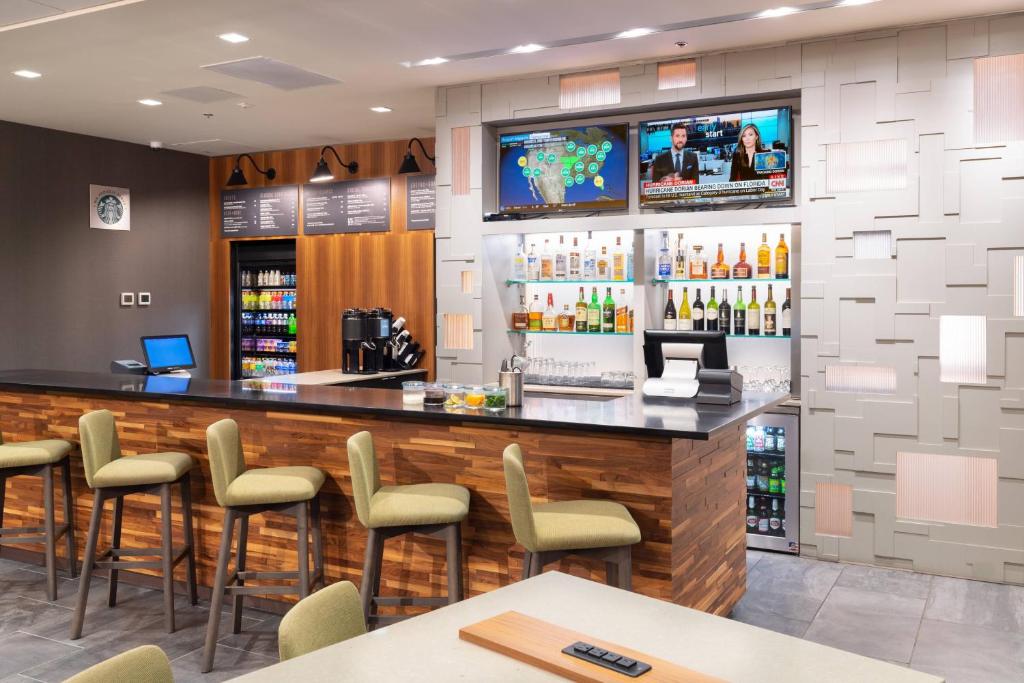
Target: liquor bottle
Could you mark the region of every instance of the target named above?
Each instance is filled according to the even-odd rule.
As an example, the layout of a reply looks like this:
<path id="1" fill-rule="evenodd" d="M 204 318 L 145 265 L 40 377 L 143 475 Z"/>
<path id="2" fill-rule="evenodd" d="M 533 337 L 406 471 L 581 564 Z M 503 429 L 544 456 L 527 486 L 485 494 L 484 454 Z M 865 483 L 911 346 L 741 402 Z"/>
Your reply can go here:
<path id="1" fill-rule="evenodd" d="M 581 285 L 579 289 L 579 297 L 575 307 L 575 332 L 587 332 L 587 325 L 588 307 L 585 298 L 584 289 Z"/>
<path id="2" fill-rule="evenodd" d="M 767 233 L 762 233 L 762 243 L 758 249 L 757 256 L 757 279 L 771 279 L 771 248 L 767 242 Z"/>
<path id="3" fill-rule="evenodd" d="M 582 259 L 581 252 L 578 245 L 578 238 L 574 237 L 572 246 L 568 255 L 568 279 L 573 280 L 580 280 L 582 275 Z"/>
<path id="4" fill-rule="evenodd" d="M 784 234 L 780 233 L 780 237 L 775 252 L 775 278 L 780 279 L 789 279 L 789 250 L 784 239 Z"/>
<path id="5" fill-rule="evenodd" d="M 592 234 L 588 232 L 588 238 L 586 246 L 583 253 L 583 271 L 582 275 L 584 280 L 592 280 L 596 279 L 596 252 L 593 245 L 592 238 Z"/>
<path id="6" fill-rule="evenodd" d="M 747 334 L 751 336 L 760 335 L 761 329 L 760 307 L 757 302 L 756 291 L 756 286 L 752 286 L 750 303 L 747 306 Z"/>
<path id="7" fill-rule="evenodd" d="M 554 280 L 566 280 L 568 271 L 567 262 L 568 256 L 564 241 L 564 235 L 559 235 L 559 244 L 554 256 Z"/>
<path id="8" fill-rule="evenodd" d="M 616 244 L 612 256 L 612 264 L 611 268 L 612 280 L 621 281 L 626 279 L 626 254 L 622 247 L 621 241 L 621 237 L 616 236 Z"/>
<path id="9" fill-rule="evenodd" d="M 665 308 L 663 320 L 663 329 L 668 330 L 677 330 L 677 314 L 676 307 L 673 300 L 673 293 L 670 287 L 668 290 L 667 302 Z"/>
<path id="10" fill-rule="evenodd" d="M 707 303 L 705 312 L 706 328 L 709 331 L 719 331 L 719 305 L 715 297 L 715 286 L 710 287 L 710 297 Z"/>
<path id="11" fill-rule="evenodd" d="M 600 253 L 597 258 L 596 273 L 596 279 L 601 280 L 611 280 L 611 262 L 606 245 L 602 245 Z"/>
<path id="12" fill-rule="evenodd" d="M 527 257 L 522 244 L 520 244 L 514 257 L 511 279 L 517 281 L 521 281 L 526 280 L 527 274 Z"/>
<path id="13" fill-rule="evenodd" d="M 533 300 L 530 305 L 529 312 L 529 330 L 534 331 L 540 331 L 542 327 L 543 309 L 539 301 L 538 295 L 535 294 Z"/>
<path id="14" fill-rule="evenodd" d="M 746 335 L 746 306 L 743 301 L 742 292 L 742 285 L 737 288 L 737 296 L 735 304 L 733 307 L 733 335 Z"/>
<path id="15" fill-rule="evenodd" d="M 780 493 L 780 484 L 778 476 L 778 467 L 773 465 L 770 469 L 769 478 L 769 493 L 776 494 Z"/>
<path id="16" fill-rule="evenodd" d="M 781 535 L 782 521 L 779 512 L 779 499 L 772 499 L 772 510 L 769 519 L 769 534 L 777 536 Z"/>
<path id="17" fill-rule="evenodd" d="M 666 280 L 672 278 L 673 268 L 673 263 L 668 244 L 668 233 L 663 231 L 662 234 L 662 243 L 658 253 L 656 270 L 658 279 Z"/>
<path id="18" fill-rule="evenodd" d="M 733 266 L 733 279 L 750 279 L 752 276 L 752 270 L 750 264 L 746 262 L 745 243 L 741 242 L 740 247 L 739 261 Z"/>
<path id="19" fill-rule="evenodd" d="M 723 289 L 722 294 L 722 300 L 719 305 L 719 329 L 727 334 L 731 334 L 732 314 L 732 310 L 727 299 L 727 290 Z"/>
<path id="20" fill-rule="evenodd" d="M 619 303 L 616 307 L 615 312 L 615 333 L 625 333 L 629 332 L 629 313 L 628 306 L 626 302 L 625 289 L 620 288 L 620 296 Z"/>
<path id="21" fill-rule="evenodd" d="M 717 253 L 716 263 L 712 266 L 710 275 L 711 279 L 728 279 L 730 274 L 730 269 L 724 258 L 724 252 L 722 243 L 719 243 Z"/>
<path id="22" fill-rule="evenodd" d="M 748 453 L 747 460 L 746 480 L 746 484 L 748 491 L 756 489 L 756 466 L 754 458 L 752 455 Z"/>
<path id="23" fill-rule="evenodd" d="M 599 333 L 601 330 L 601 307 L 598 301 L 598 294 L 597 287 L 592 287 L 592 293 L 591 300 L 588 306 L 587 319 L 587 331 L 591 333 Z"/>
<path id="24" fill-rule="evenodd" d="M 540 264 L 539 257 L 536 253 L 536 248 L 535 244 L 531 244 L 529 253 L 527 255 L 527 280 L 532 281 L 537 281 L 540 277 Z"/>
<path id="25" fill-rule="evenodd" d="M 525 295 L 521 295 L 519 308 L 512 313 L 512 330 L 529 330 L 529 310 L 525 303 Z"/>
<path id="26" fill-rule="evenodd" d="M 757 533 L 759 517 L 755 504 L 755 496 L 748 496 L 747 507 L 746 526 L 747 524 L 747 533 Z"/>
<path id="27" fill-rule="evenodd" d="M 770 533 L 770 525 L 769 512 L 766 499 L 762 499 L 760 503 L 758 525 L 758 533 L 766 535 Z"/>
<path id="28" fill-rule="evenodd" d="M 611 287 L 606 287 L 606 296 L 602 305 L 601 333 L 615 333 L 615 303 L 612 297 L 612 292 Z"/>
<path id="29" fill-rule="evenodd" d="M 545 239 L 543 251 L 540 256 L 540 280 L 545 281 L 552 281 L 554 274 L 554 257 L 550 250 L 550 245 L 549 240 Z"/>
<path id="30" fill-rule="evenodd" d="M 776 324 L 777 320 L 776 305 L 773 299 L 772 285 L 769 283 L 767 298 L 764 307 L 764 334 L 768 336 L 777 336 L 777 328 Z"/>
<path id="31" fill-rule="evenodd" d="M 686 258 L 686 246 L 684 240 L 684 236 L 681 232 L 677 238 L 677 244 L 674 263 L 674 278 L 679 279 L 687 279 Z"/>
<path id="32" fill-rule="evenodd" d="M 705 327 L 705 307 L 701 297 L 701 292 L 700 288 L 695 288 L 696 292 L 691 314 L 693 322 L 693 329 L 696 331 L 704 331 Z"/>
<path id="33" fill-rule="evenodd" d="M 554 309 L 553 298 L 553 294 L 549 292 L 547 298 L 547 305 L 542 315 L 542 331 L 555 331 L 557 328 L 556 314 Z"/>
<path id="34" fill-rule="evenodd" d="M 684 287 L 682 299 L 679 305 L 677 316 L 677 325 L 676 329 L 682 331 L 692 331 L 693 324 L 690 305 L 689 304 L 687 287 Z"/>
<path id="35" fill-rule="evenodd" d="M 791 299 L 791 288 L 786 288 L 786 298 L 782 306 L 781 316 L 782 336 L 791 336 Z"/>
<path id="36" fill-rule="evenodd" d="M 630 244 L 626 259 L 626 280 L 632 282 L 634 279 L 634 252 L 633 245 Z"/>
<path id="37" fill-rule="evenodd" d="M 568 304 L 564 304 L 562 312 L 558 314 L 557 323 L 557 329 L 561 332 L 572 332 L 574 329 L 574 316 L 570 311 Z"/>
<path id="38" fill-rule="evenodd" d="M 689 259 L 689 279 L 708 279 L 707 258 L 702 254 L 703 248 L 701 245 L 695 245 Z"/>

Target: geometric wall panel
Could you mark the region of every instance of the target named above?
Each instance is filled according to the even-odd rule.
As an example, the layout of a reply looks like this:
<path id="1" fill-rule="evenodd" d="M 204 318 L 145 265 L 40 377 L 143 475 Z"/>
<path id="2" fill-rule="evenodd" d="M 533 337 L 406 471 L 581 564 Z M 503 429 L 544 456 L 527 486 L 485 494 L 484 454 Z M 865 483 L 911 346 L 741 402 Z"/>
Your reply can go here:
<path id="1" fill-rule="evenodd" d="M 1013 315 L 1016 317 L 1024 317 L 1024 255 L 1019 255 L 1014 257 L 1013 276 Z"/>
<path id="2" fill-rule="evenodd" d="M 1024 57 L 1024 53 L 974 59 L 974 136 L 976 144 L 999 143 L 1024 139 Z"/>
<path id="3" fill-rule="evenodd" d="M 892 232 L 888 230 L 873 230 L 869 231 L 853 231 L 854 259 L 891 259 L 893 254 L 892 249 Z"/>
<path id="4" fill-rule="evenodd" d="M 897 190 L 907 188 L 908 160 L 907 144 L 905 138 L 862 142 L 826 144 L 826 189 L 827 193 Z"/>
<path id="5" fill-rule="evenodd" d="M 618 104 L 621 98 L 620 83 L 620 68 L 613 68 L 597 71 L 561 75 L 559 81 L 560 88 L 559 105 L 560 109 L 574 109 L 614 104 Z"/>
<path id="6" fill-rule="evenodd" d="M 817 482 L 815 493 L 816 510 L 815 519 L 816 525 L 815 534 L 824 536 L 847 537 L 853 537 L 853 518 L 852 487 L 848 485 L 829 482 Z"/>
<path id="7" fill-rule="evenodd" d="M 461 289 L 462 293 L 471 294 L 473 293 L 474 283 L 474 274 L 472 270 L 466 270 L 461 272 Z"/>
<path id="8" fill-rule="evenodd" d="M 473 323 L 471 314 L 444 313 L 443 318 L 443 347 L 449 349 L 473 350 Z"/>
<path id="9" fill-rule="evenodd" d="M 458 127 L 452 129 L 451 146 L 452 159 L 451 164 L 451 183 L 453 195 L 468 195 L 470 187 L 470 127 Z"/>
<path id="10" fill-rule="evenodd" d="M 826 390 L 834 392 L 885 394 L 896 394 L 896 370 L 892 367 L 857 365 L 827 365 L 826 370 Z"/>
<path id="11" fill-rule="evenodd" d="M 961 384 L 987 384 L 986 347 L 986 318 L 982 316 L 940 315 L 939 345 L 940 381 Z"/>
<path id="12" fill-rule="evenodd" d="M 896 515 L 900 518 L 945 523 L 989 527 L 997 527 L 997 492 L 998 480 L 996 459 L 958 455 L 898 452 L 896 467 Z"/>
<path id="13" fill-rule="evenodd" d="M 696 85 L 697 64 L 695 60 L 681 60 L 670 62 L 662 62 L 657 64 L 657 86 L 658 90 L 692 87 Z"/>

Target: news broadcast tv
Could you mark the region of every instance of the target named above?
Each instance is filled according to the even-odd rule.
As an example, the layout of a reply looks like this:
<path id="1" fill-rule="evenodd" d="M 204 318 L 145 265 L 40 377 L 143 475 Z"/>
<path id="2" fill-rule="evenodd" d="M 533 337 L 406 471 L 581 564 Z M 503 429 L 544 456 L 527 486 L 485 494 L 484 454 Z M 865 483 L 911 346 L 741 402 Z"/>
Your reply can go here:
<path id="1" fill-rule="evenodd" d="M 641 208 L 724 204 L 742 202 L 786 202 L 792 200 L 792 112 L 790 106 L 758 110 L 645 121 L 639 123 L 639 202 Z M 741 135 L 745 135 L 749 146 L 741 145 Z M 676 155 L 678 143 L 682 145 L 682 157 Z"/>
<path id="2" fill-rule="evenodd" d="M 602 124 L 503 134 L 499 135 L 498 184 L 498 209 L 500 213 L 514 213 L 611 210 L 627 208 L 629 189 L 628 165 L 629 161 L 628 124 Z"/>

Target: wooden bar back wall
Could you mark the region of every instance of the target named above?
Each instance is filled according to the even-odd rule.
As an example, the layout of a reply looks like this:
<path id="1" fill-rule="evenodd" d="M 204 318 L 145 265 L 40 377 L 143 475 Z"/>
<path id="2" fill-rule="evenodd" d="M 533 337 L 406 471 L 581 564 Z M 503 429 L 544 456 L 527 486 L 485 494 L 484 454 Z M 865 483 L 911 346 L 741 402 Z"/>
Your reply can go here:
<path id="1" fill-rule="evenodd" d="M 299 205 L 300 233 L 296 238 L 298 309 L 298 362 L 300 372 L 341 368 L 340 323 L 342 310 L 349 307 L 385 306 L 407 319 L 407 327 L 427 352 L 420 364 L 433 379 L 435 338 L 434 230 L 407 231 L 406 226 L 406 176 L 396 175 L 407 147 L 407 140 L 335 145 L 344 162 L 359 161 L 359 172 L 352 174 L 340 167 L 329 151 L 327 158 L 337 181 L 391 176 L 391 232 L 302 236 L 302 201 Z M 211 316 L 209 378 L 230 379 L 230 243 L 236 240 L 221 238 L 221 195 L 234 164 L 235 156 L 209 159 Z M 307 183 L 319 158 L 321 146 L 299 149 L 256 153 L 252 155 L 261 168 L 275 167 L 277 178 L 269 182 L 244 159 L 241 166 L 251 187 Z M 433 172 L 433 166 L 414 145 L 417 161 L 424 172 Z M 433 156 L 434 138 L 422 138 L 426 148 Z"/>

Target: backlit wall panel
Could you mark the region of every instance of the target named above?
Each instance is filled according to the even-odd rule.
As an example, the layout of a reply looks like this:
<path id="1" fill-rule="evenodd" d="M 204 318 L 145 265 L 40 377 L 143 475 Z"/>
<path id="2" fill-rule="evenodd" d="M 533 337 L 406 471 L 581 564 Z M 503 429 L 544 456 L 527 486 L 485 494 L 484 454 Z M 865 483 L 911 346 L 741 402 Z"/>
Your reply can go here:
<path id="1" fill-rule="evenodd" d="M 858 366 L 828 365 L 826 369 L 826 387 L 827 391 L 842 392 L 882 394 L 894 394 L 896 390 L 896 370 L 892 367 L 870 366 Z"/>
<path id="2" fill-rule="evenodd" d="M 974 59 L 974 141 L 979 144 L 996 143 L 1024 140 L 1024 54 L 1014 54 Z"/>
<path id="3" fill-rule="evenodd" d="M 451 148 L 452 152 L 451 169 L 451 192 L 455 195 L 468 195 L 470 186 L 470 129 L 466 127 L 458 127 L 451 130 Z"/>
<path id="4" fill-rule="evenodd" d="M 1024 317 L 1024 255 L 1019 255 L 1014 258 L 1013 269 L 1013 315 L 1017 317 Z"/>
<path id="5" fill-rule="evenodd" d="M 986 345 L 986 320 L 984 316 L 946 315 L 940 317 L 939 342 L 940 378 L 942 382 L 965 384 L 983 384 L 987 382 Z"/>
<path id="6" fill-rule="evenodd" d="M 892 139 L 860 142 L 826 144 L 826 191 L 830 193 L 879 191 L 903 189 L 907 187 L 908 173 L 908 160 L 906 139 Z"/>
<path id="7" fill-rule="evenodd" d="M 697 65 L 694 60 L 683 60 L 679 61 L 657 63 L 658 90 L 692 87 L 696 86 Z"/>
<path id="8" fill-rule="evenodd" d="M 853 535 L 853 489 L 849 485 L 830 482 L 818 482 L 815 486 L 815 497 L 816 509 L 814 533 L 821 536 L 850 537 Z"/>
<path id="9" fill-rule="evenodd" d="M 562 75 L 559 82 L 559 109 L 575 109 L 615 104 L 619 103 L 621 98 L 620 81 L 620 72 L 618 68 L 599 71 Z"/>
<path id="10" fill-rule="evenodd" d="M 891 259 L 893 255 L 892 244 L 892 232 L 888 230 L 853 231 L 854 259 Z"/>
<path id="11" fill-rule="evenodd" d="M 898 452 L 896 464 L 896 513 L 899 518 L 956 524 L 990 527 L 997 527 L 997 461 L 993 458 L 923 453 Z"/>
<path id="12" fill-rule="evenodd" d="M 443 317 L 443 344 L 446 349 L 473 350 L 473 320 L 471 314 L 445 313 Z"/>

